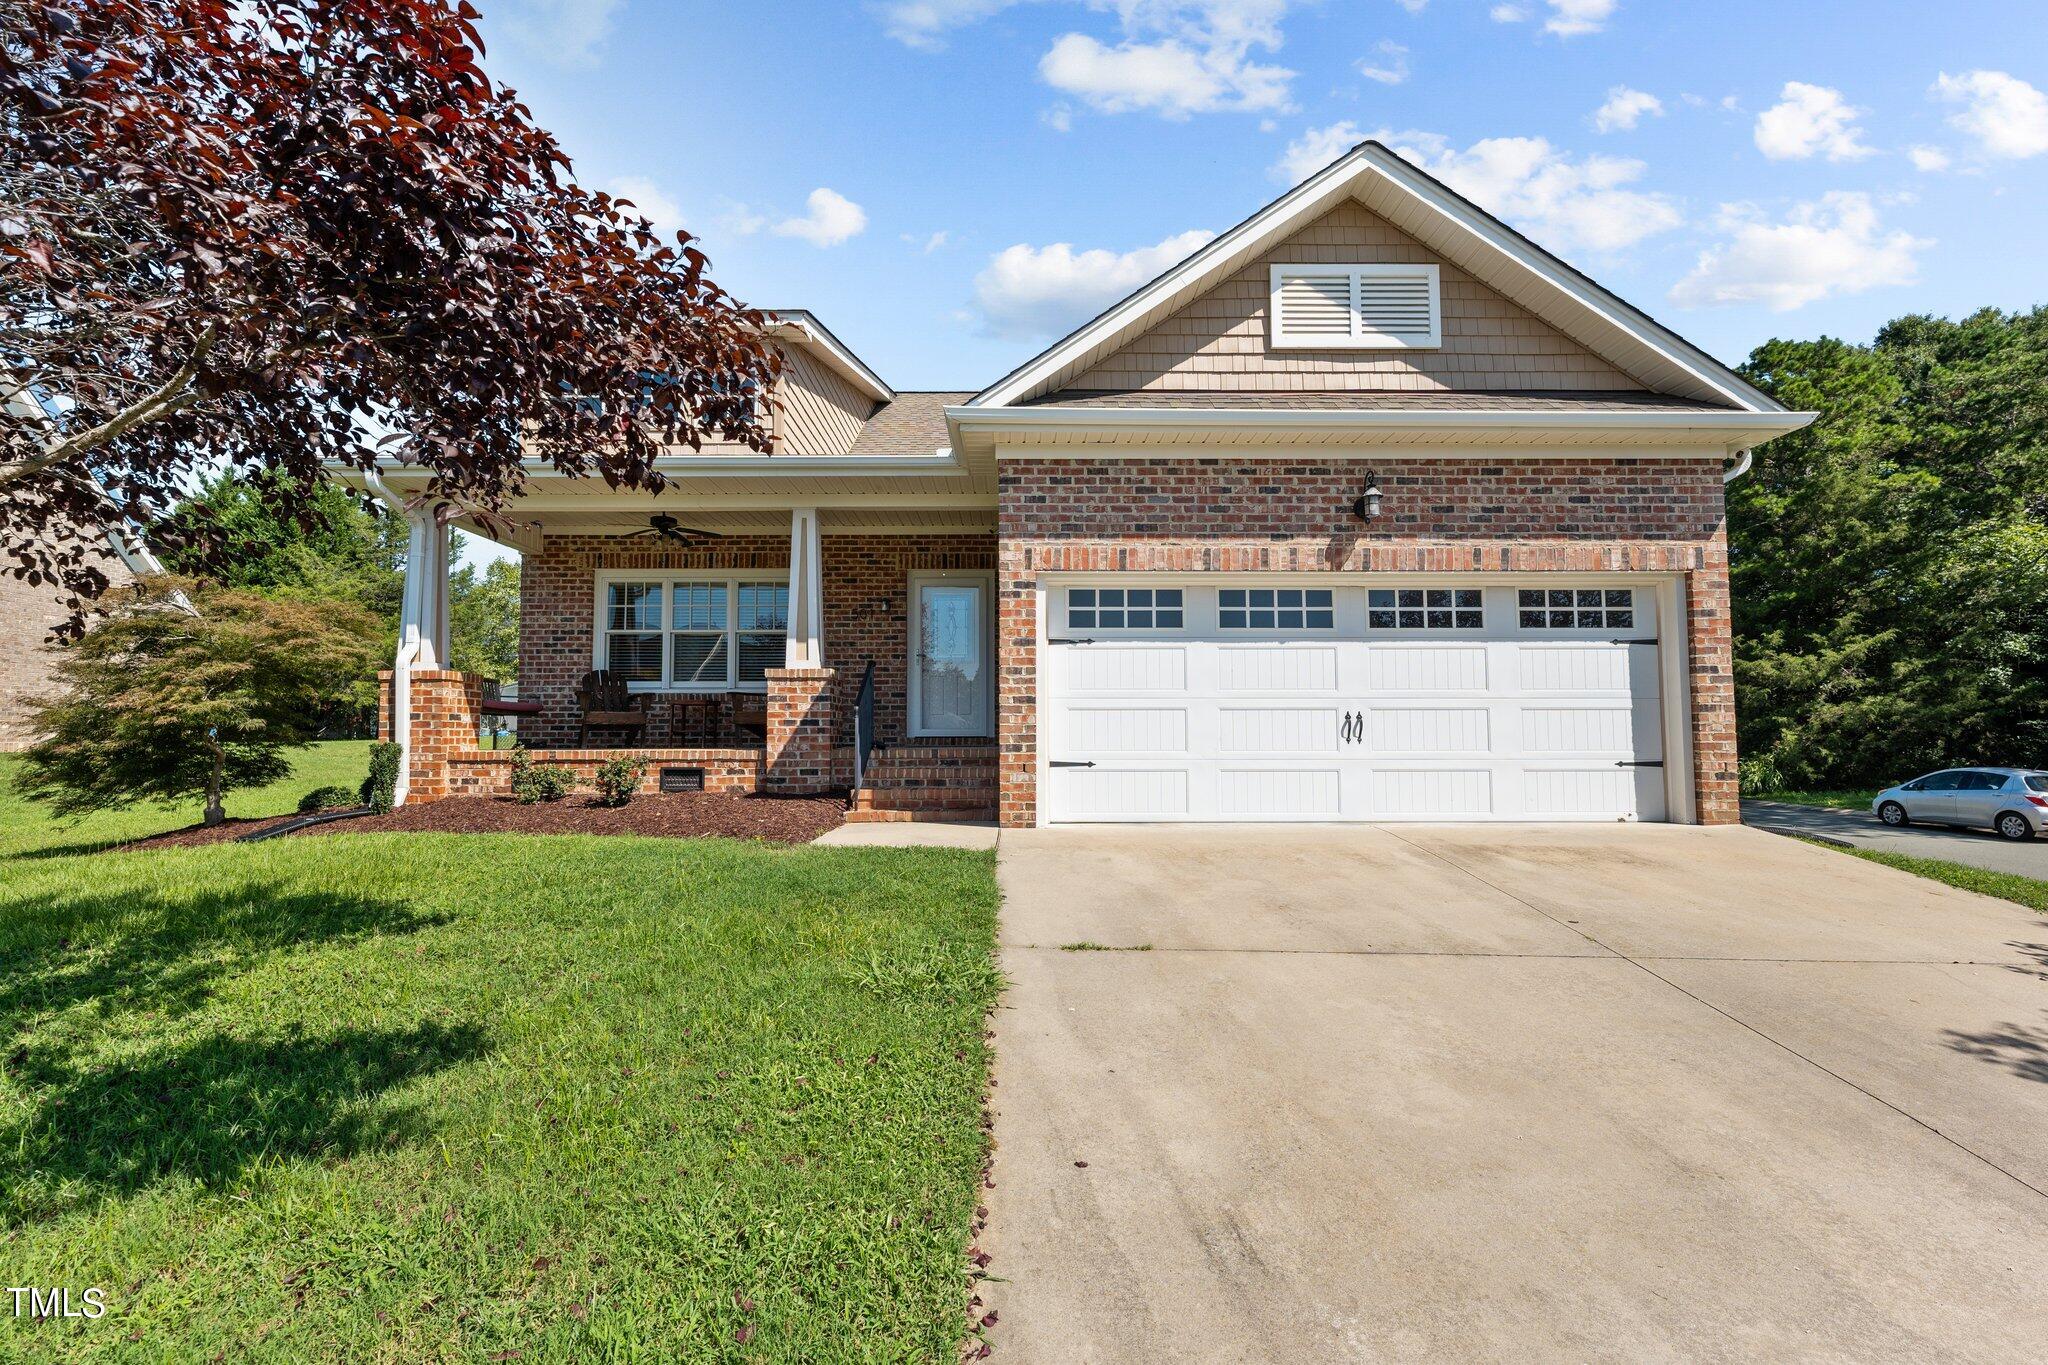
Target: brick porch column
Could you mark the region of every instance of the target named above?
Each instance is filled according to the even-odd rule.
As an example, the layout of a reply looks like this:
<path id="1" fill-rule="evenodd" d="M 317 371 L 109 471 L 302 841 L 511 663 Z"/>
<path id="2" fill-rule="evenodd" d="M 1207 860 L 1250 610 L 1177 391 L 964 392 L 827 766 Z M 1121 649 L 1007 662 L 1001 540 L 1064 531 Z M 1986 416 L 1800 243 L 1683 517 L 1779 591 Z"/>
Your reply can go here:
<path id="1" fill-rule="evenodd" d="M 779 795 L 816 794 L 845 785 L 837 773 L 831 687 L 837 671 L 829 668 L 784 668 L 766 670 L 767 693 L 767 718 L 761 784 L 762 792 Z"/>
<path id="2" fill-rule="evenodd" d="M 449 794 L 448 758 L 454 753 L 478 748 L 484 678 L 479 675 L 444 669 L 416 669 L 411 675 L 411 737 L 408 804 L 433 802 Z M 380 698 L 377 736 L 383 741 L 392 739 L 391 671 L 379 672 Z"/>

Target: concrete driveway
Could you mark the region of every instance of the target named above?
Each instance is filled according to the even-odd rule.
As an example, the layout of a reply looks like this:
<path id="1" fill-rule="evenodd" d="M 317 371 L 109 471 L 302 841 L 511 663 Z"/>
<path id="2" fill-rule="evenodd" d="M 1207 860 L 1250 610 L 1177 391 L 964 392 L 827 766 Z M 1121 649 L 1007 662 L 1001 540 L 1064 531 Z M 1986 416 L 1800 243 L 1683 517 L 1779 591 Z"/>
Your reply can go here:
<path id="1" fill-rule="evenodd" d="M 1848 843 L 1856 847 L 1951 862 L 1989 870 L 2048 880 L 2048 838 L 2010 842 L 1988 831 L 1925 825 L 1894 829 L 1881 825 L 1869 811 L 1806 806 L 1780 802 L 1746 801 L 1742 803 L 1743 819 L 1747 824 L 1777 833 L 1803 835 Z"/>
<path id="2" fill-rule="evenodd" d="M 1745 827 L 1084 828 L 1003 834 L 1003 962 L 1014 983 L 997 1023 L 996 1155 L 989 1286 L 996 1356 L 1017 1361 L 2039 1359 L 2048 1323 L 2048 923 L 2025 910 Z"/>

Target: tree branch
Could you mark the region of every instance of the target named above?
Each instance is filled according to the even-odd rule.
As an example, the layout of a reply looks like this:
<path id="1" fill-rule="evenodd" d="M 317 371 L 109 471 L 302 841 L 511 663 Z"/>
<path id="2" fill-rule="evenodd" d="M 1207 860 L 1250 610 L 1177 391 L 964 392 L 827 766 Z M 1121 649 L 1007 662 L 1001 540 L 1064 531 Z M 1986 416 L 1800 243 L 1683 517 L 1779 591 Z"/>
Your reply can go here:
<path id="1" fill-rule="evenodd" d="M 65 464 L 141 425 L 172 414 L 198 400 L 189 389 L 217 338 L 216 329 L 210 325 L 198 340 L 189 359 L 159 387 L 95 427 L 56 442 L 40 455 L 0 469 L 0 488 L 32 478 L 53 467 Z"/>

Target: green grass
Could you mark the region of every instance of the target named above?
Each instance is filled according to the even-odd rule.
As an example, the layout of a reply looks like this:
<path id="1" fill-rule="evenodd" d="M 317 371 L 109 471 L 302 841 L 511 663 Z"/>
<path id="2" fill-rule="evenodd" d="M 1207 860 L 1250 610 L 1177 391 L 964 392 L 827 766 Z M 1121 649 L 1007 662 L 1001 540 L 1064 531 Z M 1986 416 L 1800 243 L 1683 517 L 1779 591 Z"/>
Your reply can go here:
<path id="1" fill-rule="evenodd" d="M 1822 844 L 1830 848 L 1955 887 L 2010 901 L 2038 912 L 2048 913 L 2048 881 L 1928 858 L 1857 848 L 1844 849 L 1835 844 Z"/>
<path id="2" fill-rule="evenodd" d="M 0 1360 L 949 1360 L 965 1323 L 965 1248 L 981 1182 L 986 1015 L 1001 985 L 992 958 L 996 895 L 991 854 L 946 849 L 782 848 L 726 841 L 343 834 L 242 845 L 0 860 L 0 1283 L 106 1289 L 105 1318 L 37 1323 L 0 1312 Z M 265 803 L 279 810 L 330 773 L 303 772 Z"/>
<path id="3" fill-rule="evenodd" d="M 1818 807 L 1832 807 L 1867 810 L 1880 788 L 1864 789 L 1835 789 L 1804 791 L 1778 791 L 1746 794 L 1744 800 L 1759 800 Z"/>
<path id="4" fill-rule="evenodd" d="M 25 853 L 43 854 L 83 852 L 199 823 L 204 803 L 197 798 L 171 806 L 148 804 L 117 811 L 104 811 L 62 823 L 53 821 L 44 806 L 24 800 L 13 788 L 14 775 L 20 764 L 18 756 L 0 755 L 0 859 Z M 292 775 L 269 786 L 227 793 L 224 803 L 229 817 L 249 818 L 289 813 L 309 790 L 319 786 L 359 787 L 367 771 L 369 740 L 346 740 L 317 743 L 295 753 Z"/>

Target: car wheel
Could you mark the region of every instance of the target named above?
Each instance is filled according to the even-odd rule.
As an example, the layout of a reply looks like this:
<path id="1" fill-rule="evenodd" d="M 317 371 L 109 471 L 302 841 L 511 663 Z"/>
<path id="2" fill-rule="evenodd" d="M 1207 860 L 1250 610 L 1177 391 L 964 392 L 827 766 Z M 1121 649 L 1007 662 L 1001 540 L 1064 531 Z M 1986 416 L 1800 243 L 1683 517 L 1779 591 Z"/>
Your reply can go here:
<path id="1" fill-rule="evenodd" d="M 2025 817 L 2015 812 L 2008 812 L 1999 816 L 1995 824 L 1996 832 L 2007 840 L 2024 841 L 2033 837 L 2032 827 Z"/>
<path id="2" fill-rule="evenodd" d="M 1909 824 L 1907 813 L 1902 804 L 1894 801 L 1887 801 L 1880 806 L 1878 813 L 1880 819 L 1885 825 L 1893 827 L 1903 827 Z"/>

